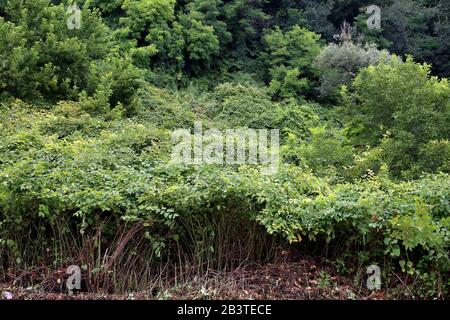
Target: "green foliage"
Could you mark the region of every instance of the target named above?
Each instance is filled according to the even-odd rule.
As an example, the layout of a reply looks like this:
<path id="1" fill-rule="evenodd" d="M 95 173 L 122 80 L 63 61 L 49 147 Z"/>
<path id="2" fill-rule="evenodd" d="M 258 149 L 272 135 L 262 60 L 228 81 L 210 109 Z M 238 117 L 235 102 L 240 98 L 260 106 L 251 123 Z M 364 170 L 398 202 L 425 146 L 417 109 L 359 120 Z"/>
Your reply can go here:
<path id="1" fill-rule="evenodd" d="M 407 54 L 411 54 L 421 61 L 426 61 L 432 64 L 436 73 L 449 77 L 449 57 L 450 23 L 448 19 L 450 12 L 450 4 L 445 0 L 431 1 L 393 0 L 391 1 L 384 1 L 380 5 L 382 12 L 382 30 L 368 29 L 366 23 L 367 15 L 364 13 L 357 17 L 357 28 L 361 31 L 364 36 L 364 41 L 373 42 L 401 55 Z"/>
<path id="2" fill-rule="evenodd" d="M 435 172 L 450 172 L 450 141 L 447 139 L 443 140 L 432 140 L 422 146 L 419 152 L 419 162 L 418 166 L 424 171 Z"/>
<path id="3" fill-rule="evenodd" d="M 87 89 L 81 93 L 81 104 L 85 110 L 93 114 L 105 114 L 112 108 L 123 108 L 125 115 L 130 116 L 137 112 L 137 107 L 136 103 L 137 93 L 143 84 L 143 72 L 133 65 L 130 58 L 116 55 L 112 55 L 99 62 L 91 63 Z"/>
<path id="4" fill-rule="evenodd" d="M 188 226 L 212 227 L 211 223 L 220 217 L 231 217 L 233 212 L 239 212 L 239 223 L 258 223 L 270 234 L 283 236 L 291 242 L 325 240 L 330 244 L 343 238 L 351 244 L 366 244 L 373 256 L 382 255 L 385 250 L 391 254 L 392 259 L 414 261 L 416 268 L 425 270 L 431 266 L 443 271 L 449 268 L 448 254 L 449 240 L 448 219 L 450 192 L 449 177 L 443 173 L 410 182 L 394 183 L 382 175 L 354 183 L 330 184 L 327 178 L 319 178 L 299 167 L 291 165 L 282 165 L 275 176 L 262 176 L 257 167 L 242 166 L 238 168 L 206 166 L 184 167 L 167 163 L 170 146 L 169 131 L 155 129 L 147 121 L 142 124 L 127 120 L 100 122 L 69 103 L 61 103 L 56 113 L 26 114 L 15 113 L 15 109 L 22 110 L 27 106 L 13 106 L 8 110 L 3 108 L 2 117 L 18 116 L 25 120 L 31 116 L 40 118 L 24 128 L 19 120 L 2 129 L 4 136 L 0 146 L 3 160 L 0 164 L 0 208 L 2 228 L 0 238 L 8 240 L 11 231 L 27 234 L 38 228 L 51 228 L 53 222 L 69 215 L 76 225 L 76 231 L 85 233 L 95 229 L 104 217 L 109 217 L 108 232 L 114 234 L 123 222 L 144 222 L 157 255 L 167 254 L 172 241 L 181 241 L 187 245 L 192 244 L 192 232 L 199 237 L 203 234 L 201 229 L 191 230 Z M 22 247 L 20 243 L 16 250 L 22 259 Z M 324 130 L 315 129 L 315 134 L 320 136 Z M 328 149 L 327 144 L 322 141 L 321 146 Z M 315 150 L 310 145 L 306 151 Z"/>
<path id="5" fill-rule="evenodd" d="M 96 13 L 88 9 L 82 11 L 84 28 L 77 30 L 69 30 L 66 25 L 66 11 L 62 5 L 55 6 L 50 4 L 48 0 L 28 1 L 14 0 L 9 1 L 5 9 L 5 17 L 0 18 L 0 55 L 5 63 L 4 68 L 0 70 L 0 83 L 3 93 L 17 97 L 29 99 L 41 97 L 53 100 L 76 98 L 80 88 L 86 88 L 89 71 L 91 62 L 106 55 L 110 46 L 108 38 L 108 30 Z"/>
<path id="6" fill-rule="evenodd" d="M 135 40 L 137 46 L 148 48 L 152 54 L 156 54 L 156 62 L 164 64 L 173 63 L 175 67 L 182 68 L 184 61 L 182 50 L 184 45 L 184 41 L 180 24 L 176 23 L 174 10 L 175 4 L 175 0 L 147 0 L 143 1 L 129 0 L 125 0 L 122 7 L 126 15 L 120 18 L 120 23 L 123 28 L 119 30 L 123 37 L 128 37 Z"/>
<path id="7" fill-rule="evenodd" d="M 219 0 L 194 0 L 188 2 L 186 6 L 188 10 L 190 16 L 197 20 L 202 22 L 206 25 L 212 27 L 220 43 L 220 47 L 224 51 L 226 45 L 231 41 L 232 35 L 227 29 L 227 25 L 221 15 L 223 15 L 223 1 Z"/>
<path id="8" fill-rule="evenodd" d="M 277 117 L 279 107 L 274 104 L 271 100 L 265 89 L 251 85 L 245 85 L 228 83 L 224 83 L 215 88 L 214 93 L 217 103 L 210 110 L 211 116 L 214 120 L 226 125 L 231 128 L 241 127 L 260 128 L 275 128 Z"/>
<path id="9" fill-rule="evenodd" d="M 174 95 L 169 91 L 149 85 L 139 92 L 138 101 L 139 111 L 138 118 L 147 123 L 150 123 L 156 127 L 172 130 L 179 128 L 192 128 L 194 124 L 194 121 L 199 120 L 196 114 L 192 111 L 188 105 L 183 105 L 183 99 Z"/>
<path id="10" fill-rule="evenodd" d="M 270 76 L 270 90 L 273 95 L 283 98 L 302 97 L 307 93 L 311 86 L 311 80 L 315 80 L 316 72 L 311 64 L 320 52 L 320 36 L 299 26 L 294 26 L 291 30 L 284 32 L 279 28 L 269 31 L 265 34 L 264 39 L 266 46 L 266 51 L 261 58 L 268 65 Z"/>
<path id="11" fill-rule="evenodd" d="M 267 24 L 270 17 L 264 12 L 263 7 L 266 1 L 264 0 L 252 0 L 251 4 L 245 0 L 232 0 L 224 3 L 223 10 L 224 20 L 232 37 L 231 42 L 232 47 L 229 53 L 233 59 L 233 67 L 241 70 L 252 71 L 251 67 L 255 65 L 254 60 L 262 50 L 261 35 L 264 28 Z"/>
<path id="12" fill-rule="evenodd" d="M 350 41 L 345 41 L 339 44 L 332 43 L 325 47 L 317 58 L 315 64 L 321 73 L 320 84 L 320 92 L 322 96 L 329 96 L 335 93 L 341 85 L 349 85 L 358 72 L 360 68 L 377 64 L 383 54 L 387 57 L 388 53 L 379 50 L 373 45 L 367 45 L 363 46 L 355 44 Z"/>
<path id="13" fill-rule="evenodd" d="M 126 15 L 119 20 L 123 28 L 120 32 L 122 36 L 133 39 L 138 50 L 145 50 L 146 54 L 141 59 L 146 57 L 152 59 L 153 64 L 162 66 L 175 72 L 187 71 L 188 72 L 199 73 L 205 69 L 209 69 L 213 59 L 219 52 L 219 40 L 214 28 L 214 21 L 210 21 L 213 25 L 207 25 L 203 22 L 204 14 L 197 10 L 194 4 L 188 14 L 176 14 L 175 10 L 176 0 L 147 0 L 143 1 L 125 0 L 122 7 Z M 198 10 L 202 10 L 201 4 L 197 2 Z"/>
<path id="14" fill-rule="evenodd" d="M 284 155 L 288 160 L 293 161 L 304 167 L 311 168 L 317 175 L 326 175 L 330 176 L 337 175 L 343 175 L 345 170 L 353 163 L 353 148 L 346 144 L 344 137 L 332 129 L 324 127 L 310 127 L 311 134 L 307 139 L 299 140 L 296 135 L 290 135 L 287 143 L 283 147 Z"/>
<path id="15" fill-rule="evenodd" d="M 350 92 L 344 89 L 343 96 L 349 116 L 349 121 L 347 127 L 347 134 L 357 144 L 363 144 L 375 146 L 381 144 L 389 160 L 396 168 L 391 167 L 397 175 L 406 170 L 410 169 L 413 163 L 417 161 L 421 146 L 432 140 L 448 138 L 450 134 L 448 124 L 450 120 L 450 89 L 448 80 L 430 76 L 430 69 L 429 65 L 416 63 L 409 56 L 406 61 L 402 62 L 397 58 L 393 58 L 376 66 L 370 66 L 362 70 L 354 80 Z M 391 139 L 384 139 L 387 135 Z"/>
<path id="16" fill-rule="evenodd" d="M 449 75 L 449 1 L 378 0 L 382 10 L 382 30 L 367 29 L 365 7 L 371 0 L 228 1 L 214 0 L 81 0 L 82 29 L 69 30 L 67 23 L 69 1 L 31 0 L 0 0 L 0 230 L 0 279 L 4 270 L 29 270 L 37 266 L 65 266 L 77 256 L 86 269 L 105 276 L 105 281 L 134 265 L 145 278 L 155 266 L 188 264 L 201 270 L 212 267 L 225 270 L 244 261 L 265 262 L 287 247 L 316 255 L 318 247 L 335 260 L 343 271 L 346 257 L 355 257 L 359 264 L 384 261 L 387 272 L 403 271 L 419 297 L 444 297 L 449 272 L 450 222 L 450 90 L 448 80 L 433 75 Z M 281 130 L 281 160 L 275 175 L 262 175 L 262 165 L 176 165 L 170 162 L 172 148 L 171 133 L 178 128 L 192 129 L 195 121 L 202 121 L 204 128 L 230 129 L 240 127 Z M 319 280 L 322 288 L 331 285 L 328 273 L 320 273 Z M 124 291 L 133 286 L 124 281 Z M 355 29 L 343 21 L 353 21 Z M 340 37 L 335 35 L 342 24 Z"/>
<path id="17" fill-rule="evenodd" d="M 205 67 L 209 69 L 213 59 L 219 52 L 219 40 L 215 34 L 213 26 L 208 26 L 199 20 L 195 20 L 194 15 L 180 16 L 180 22 L 182 26 L 185 39 L 187 55 L 187 62 L 191 67 L 192 71 L 198 74 Z"/>

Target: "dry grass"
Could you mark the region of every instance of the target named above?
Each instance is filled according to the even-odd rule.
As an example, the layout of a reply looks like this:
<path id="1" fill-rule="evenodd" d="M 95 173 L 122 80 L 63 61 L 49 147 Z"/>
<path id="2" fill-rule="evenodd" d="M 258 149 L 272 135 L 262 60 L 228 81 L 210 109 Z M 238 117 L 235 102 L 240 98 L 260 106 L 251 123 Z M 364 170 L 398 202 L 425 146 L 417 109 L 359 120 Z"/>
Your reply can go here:
<path id="1" fill-rule="evenodd" d="M 193 269 L 171 271 L 162 269 L 160 273 L 153 277 L 145 289 L 132 292 L 123 292 L 118 294 L 101 290 L 79 292 L 72 296 L 67 296 L 64 284 L 67 276 L 63 270 L 36 269 L 17 275 L 9 284 L 0 284 L 0 291 L 13 293 L 13 299 L 45 299 L 56 300 L 65 299 L 98 300 L 111 299 L 115 300 L 134 299 L 139 300 L 162 299 L 194 299 L 198 300 L 213 299 L 245 299 L 291 300 L 331 299 L 335 300 L 356 299 L 362 300 L 375 299 L 409 299 L 413 297 L 402 286 L 401 282 L 398 282 L 399 287 L 394 287 L 387 290 L 372 292 L 368 290 L 360 283 L 355 282 L 354 277 L 339 275 L 331 265 L 324 265 L 312 259 L 306 259 L 295 262 L 284 262 L 262 265 L 243 265 L 229 272 L 209 270 L 200 274 L 189 271 Z M 28 281 L 32 281 L 36 284 L 27 287 Z"/>

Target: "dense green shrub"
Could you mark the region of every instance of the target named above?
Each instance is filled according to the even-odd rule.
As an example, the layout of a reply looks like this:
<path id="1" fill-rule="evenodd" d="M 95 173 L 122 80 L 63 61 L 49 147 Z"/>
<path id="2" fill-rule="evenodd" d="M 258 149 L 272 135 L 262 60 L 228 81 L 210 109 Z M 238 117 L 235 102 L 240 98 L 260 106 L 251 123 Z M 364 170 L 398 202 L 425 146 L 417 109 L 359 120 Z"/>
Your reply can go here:
<path id="1" fill-rule="evenodd" d="M 231 128 L 241 127 L 262 128 L 275 128 L 277 117 L 279 107 L 271 101 L 270 97 L 265 89 L 252 85 L 245 85 L 229 83 L 225 83 L 216 87 L 213 94 L 217 102 L 209 111 L 213 119 L 226 125 Z"/>
<path id="2" fill-rule="evenodd" d="M 441 79 L 431 76 L 429 65 L 415 63 L 410 56 L 404 62 L 394 57 L 377 65 L 362 69 L 348 90 L 344 87 L 343 94 L 344 102 L 348 115 L 346 127 L 346 133 L 353 143 L 358 145 L 379 146 L 383 151 L 383 159 L 388 165 L 394 175 L 399 176 L 406 174 L 424 154 L 420 149 L 432 140 L 447 139 L 450 135 L 448 123 L 450 122 L 450 88 L 447 79 Z M 422 171 L 428 171 L 424 161 L 422 161 Z"/>
<path id="3" fill-rule="evenodd" d="M 69 218 L 73 235 L 89 233 L 100 227 L 105 228 L 105 237 L 116 234 L 124 223 L 143 223 L 149 240 L 157 256 L 169 254 L 177 242 L 193 255 L 202 252 L 212 260 L 212 252 L 224 252 L 220 246 L 218 225 L 227 221 L 234 221 L 233 225 L 261 226 L 270 234 L 282 237 L 291 242 L 324 240 L 332 246 L 335 240 L 344 241 L 351 247 L 363 246 L 375 260 L 388 253 L 394 261 L 405 261 L 416 270 L 427 270 L 432 267 L 443 272 L 448 271 L 450 188 L 448 175 L 438 174 L 415 181 L 398 183 L 390 181 L 382 169 L 379 176 L 371 176 L 359 182 L 334 184 L 327 178 L 320 178 L 295 165 L 282 165 L 275 176 L 262 176 L 257 166 L 228 167 L 224 166 L 187 166 L 173 165 L 168 162 L 171 142 L 168 131 L 154 128 L 150 123 L 141 124 L 128 120 L 99 123 L 85 115 L 83 125 L 77 124 L 73 118 L 80 119 L 82 113 L 73 106 L 62 104 L 55 113 L 43 113 L 25 128 L 18 122 L 2 129 L 5 138 L 0 142 L 0 151 L 4 160 L 0 163 L 0 238 L 6 252 L 25 262 L 26 246 L 19 241 L 21 237 L 35 237 L 38 230 L 52 230 L 57 222 Z M 2 118 L 21 116 L 24 120 L 37 115 L 26 115 L 3 109 Z M 232 241 L 256 231 L 250 228 L 245 235 L 231 228 Z M 211 251 L 195 242 L 207 236 L 210 247 Z M 15 242 L 14 252 L 8 251 L 6 244 Z M 61 131 L 61 122 L 74 124 Z M 310 161 L 315 161 L 316 156 L 311 156 Z"/>
<path id="4" fill-rule="evenodd" d="M 293 162 L 305 168 L 311 168 L 317 174 L 321 176 L 325 175 L 334 176 L 338 179 L 344 175 L 347 168 L 353 164 L 353 148 L 346 144 L 345 138 L 338 132 L 332 128 L 324 127 L 309 127 L 310 133 L 307 138 L 299 139 L 295 134 L 291 134 L 283 147 L 283 154 L 286 160 Z"/>
<path id="5" fill-rule="evenodd" d="M 284 98 L 303 97 L 309 93 L 311 88 L 311 82 L 315 80 L 317 76 L 317 72 L 313 65 L 315 58 L 319 55 L 321 47 L 320 41 L 320 36 L 304 28 L 295 25 L 290 31 L 283 32 L 279 27 L 267 32 L 264 37 L 266 45 L 266 51 L 261 55 L 261 59 L 267 64 L 270 76 L 270 91 L 274 96 Z"/>
<path id="6" fill-rule="evenodd" d="M 108 34 L 108 29 L 103 23 L 96 12 L 88 9 L 83 10 L 83 28 L 71 30 L 66 25 L 67 14 L 64 5 L 51 5 L 49 0 L 28 1 L 18 0 L 8 1 L 5 10 L 5 16 L 0 18 L 0 55 L 5 65 L 0 71 L 0 81 L 3 94 L 34 100 L 40 96 L 54 101 L 60 99 L 76 99 L 80 89 L 86 88 L 90 65 L 95 60 L 106 56 L 111 45 Z"/>

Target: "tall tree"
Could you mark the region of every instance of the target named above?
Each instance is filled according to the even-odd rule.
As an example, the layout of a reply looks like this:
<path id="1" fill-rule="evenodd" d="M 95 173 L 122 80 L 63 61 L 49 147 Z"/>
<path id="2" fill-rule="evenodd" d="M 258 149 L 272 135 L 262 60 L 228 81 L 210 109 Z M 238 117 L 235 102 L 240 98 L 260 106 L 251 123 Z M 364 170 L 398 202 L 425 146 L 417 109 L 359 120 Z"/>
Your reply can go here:
<path id="1" fill-rule="evenodd" d="M 316 79 L 317 73 L 313 65 L 315 59 L 321 51 L 320 35 L 298 26 L 294 26 L 291 30 L 284 32 L 278 27 L 267 32 L 264 37 L 266 48 L 265 52 L 261 54 L 261 58 L 268 67 L 268 71 L 270 80 L 270 89 L 273 95 L 284 98 L 305 96 L 311 88 L 311 82 Z"/>

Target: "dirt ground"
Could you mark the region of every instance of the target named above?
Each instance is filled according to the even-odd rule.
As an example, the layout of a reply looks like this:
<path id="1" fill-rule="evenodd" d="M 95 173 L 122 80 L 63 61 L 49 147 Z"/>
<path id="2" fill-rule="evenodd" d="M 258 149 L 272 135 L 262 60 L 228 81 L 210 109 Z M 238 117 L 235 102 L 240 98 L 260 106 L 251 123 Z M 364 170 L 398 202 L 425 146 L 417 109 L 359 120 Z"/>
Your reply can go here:
<path id="1" fill-rule="evenodd" d="M 366 279 L 354 280 L 358 277 L 350 275 L 338 275 L 332 268 L 318 264 L 310 259 L 300 261 L 239 268 L 227 273 L 210 273 L 201 277 L 193 277 L 188 280 L 156 285 L 146 290 L 129 293 L 118 294 L 99 292 L 76 292 L 69 296 L 64 286 L 64 274 L 61 270 L 53 272 L 54 276 L 50 279 L 46 277 L 46 283 L 39 283 L 29 286 L 23 286 L 14 285 L 13 282 L 0 284 L 1 299 L 56 300 L 78 299 L 83 300 L 130 300 L 173 299 L 265 299 L 270 300 L 285 299 L 289 300 L 328 299 L 338 300 L 349 299 L 367 300 L 382 299 L 395 299 L 396 297 L 383 291 L 370 291 L 365 286 Z M 58 285 L 49 286 L 50 282 Z M 406 292 L 398 288 L 400 292 Z"/>

